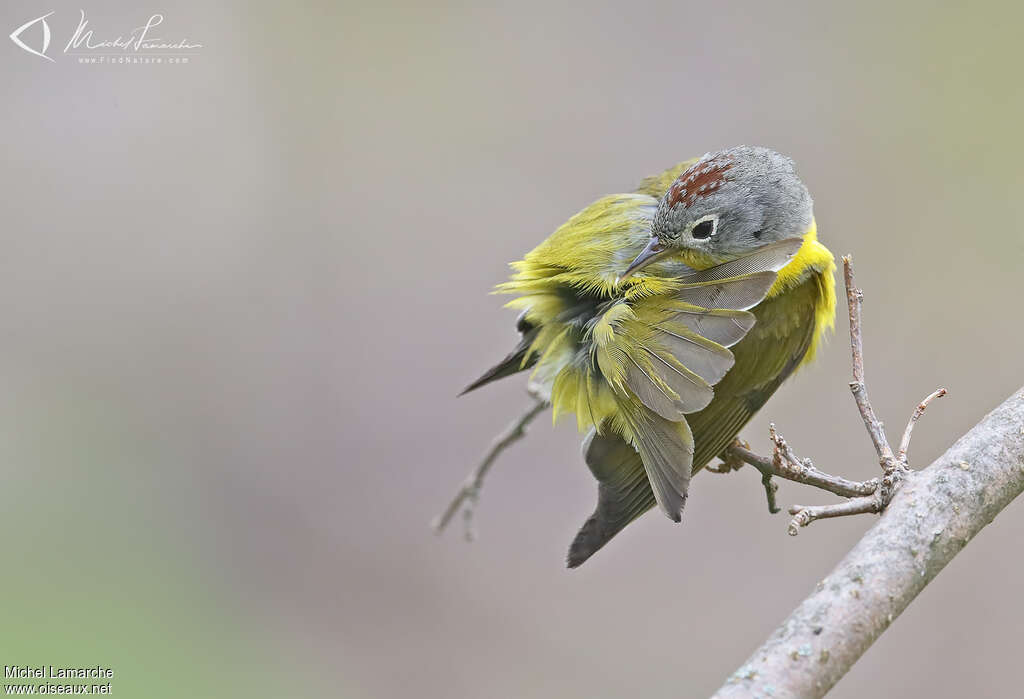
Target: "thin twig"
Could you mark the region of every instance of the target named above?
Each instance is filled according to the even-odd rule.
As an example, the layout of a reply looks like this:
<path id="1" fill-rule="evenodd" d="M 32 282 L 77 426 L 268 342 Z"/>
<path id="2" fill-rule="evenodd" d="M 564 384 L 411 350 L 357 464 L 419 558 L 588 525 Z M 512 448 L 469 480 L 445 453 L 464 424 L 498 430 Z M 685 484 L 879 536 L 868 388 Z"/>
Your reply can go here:
<path id="1" fill-rule="evenodd" d="M 844 267 L 844 278 L 847 295 L 851 344 L 853 381 L 850 382 L 850 388 L 884 470 L 888 472 L 896 468 L 897 464 L 881 423 L 878 419 L 869 401 L 865 382 L 861 322 L 861 310 L 863 299 L 863 291 L 855 287 L 852 260 L 852 256 L 847 255 L 842 258 Z"/>
<path id="2" fill-rule="evenodd" d="M 445 510 L 433 520 L 432 526 L 436 534 L 442 533 L 456 513 L 462 508 L 465 525 L 465 535 L 467 540 L 473 540 L 472 518 L 474 507 L 485 478 L 488 472 L 502 452 L 525 435 L 527 426 L 542 412 L 547 409 L 549 403 L 531 386 L 530 393 L 535 403 L 496 438 L 478 466 L 470 472 L 454 497 Z"/>
<path id="3" fill-rule="evenodd" d="M 821 506 L 812 506 L 794 505 L 789 509 L 789 513 L 795 516 L 789 525 L 788 532 L 791 536 L 796 536 L 800 528 L 806 526 L 815 520 L 827 518 L 859 514 L 879 512 L 882 505 L 877 497 L 869 496 L 854 498 L 841 503 Z"/>
<path id="4" fill-rule="evenodd" d="M 753 466 L 764 476 L 765 474 L 808 485 L 845 497 L 858 497 L 874 493 L 879 483 L 878 479 L 858 482 L 825 473 L 815 468 L 808 458 L 802 461 L 792 461 L 785 456 L 778 463 L 774 457 L 764 457 L 742 447 L 734 445 L 728 450 L 744 462 Z M 779 435 L 779 441 L 785 442 Z"/>
<path id="5" fill-rule="evenodd" d="M 907 454 L 909 447 L 913 430 L 916 422 L 923 414 L 931 402 L 935 399 L 945 396 L 948 391 L 944 388 L 940 388 L 925 398 L 914 410 L 904 432 L 900 445 L 897 456 L 900 462 L 907 464 Z"/>

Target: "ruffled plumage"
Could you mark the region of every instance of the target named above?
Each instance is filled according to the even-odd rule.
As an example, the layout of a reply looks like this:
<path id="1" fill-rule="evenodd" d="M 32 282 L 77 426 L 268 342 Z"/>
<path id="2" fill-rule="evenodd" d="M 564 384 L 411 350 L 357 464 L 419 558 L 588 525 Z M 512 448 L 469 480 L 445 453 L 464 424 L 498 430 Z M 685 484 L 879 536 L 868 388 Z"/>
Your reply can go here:
<path id="1" fill-rule="evenodd" d="M 517 296 L 508 306 L 522 310 L 522 322 L 529 330 L 517 351 L 489 373 L 506 374 L 533 366 L 533 379 L 549 390 L 554 416 L 574 413 L 580 430 L 590 433 L 584 445 L 586 461 L 600 484 L 598 509 L 582 529 L 570 552 L 570 565 L 578 565 L 656 501 L 670 518 L 678 522 L 692 472 L 722 451 L 780 382 L 812 354 L 834 318 L 833 257 L 817 240 L 813 223 L 803 237 L 777 242 L 734 260 L 717 260 L 682 252 L 645 267 L 643 275 L 620 283 L 617 278 L 648 242 L 659 196 L 693 160 L 644 181 L 636 193 L 605 196 L 571 218 L 520 261 L 512 264 L 513 276 L 496 291 Z M 769 308 L 771 326 L 754 331 L 762 344 L 755 348 L 744 337 L 762 320 L 762 307 Z M 792 314 L 777 301 L 792 293 Z"/>

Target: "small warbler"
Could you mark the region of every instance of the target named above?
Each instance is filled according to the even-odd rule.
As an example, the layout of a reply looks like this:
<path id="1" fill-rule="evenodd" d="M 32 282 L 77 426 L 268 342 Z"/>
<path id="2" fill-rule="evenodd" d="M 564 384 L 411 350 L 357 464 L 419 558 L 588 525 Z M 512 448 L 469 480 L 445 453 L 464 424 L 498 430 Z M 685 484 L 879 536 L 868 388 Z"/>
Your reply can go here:
<path id="1" fill-rule="evenodd" d="M 518 296 L 508 306 L 521 310 L 516 326 L 522 338 L 510 354 L 467 388 L 466 392 L 529 367 L 556 414 L 574 413 L 580 430 L 588 433 L 583 443 L 583 458 L 598 482 L 598 504 L 569 547 L 568 567 L 577 567 L 638 516 L 657 504 L 670 519 L 679 522 L 692 474 L 727 449 L 742 428 L 794 369 L 812 358 L 835 315 L 834 258 L 817 239 L 811 198 L 789 159 L 767 148 L 740 146 L 693 159 L 642 181 L 636 192 L 604 196 L 575 215 L 513 266 L 514 275 L 496 290 Z"/>

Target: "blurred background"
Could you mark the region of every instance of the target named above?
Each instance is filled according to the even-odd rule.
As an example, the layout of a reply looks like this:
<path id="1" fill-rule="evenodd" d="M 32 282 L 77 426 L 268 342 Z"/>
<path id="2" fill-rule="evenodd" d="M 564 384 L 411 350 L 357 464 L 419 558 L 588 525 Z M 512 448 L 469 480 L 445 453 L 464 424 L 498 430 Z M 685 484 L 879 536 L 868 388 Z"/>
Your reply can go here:
<path id="1" fill-rule="evenodd" d="M 768 145 L 792 156 L 814 196 L 821 238 L 838 254 L 853 253 L 864 290 L 867 375 L 874 404 L 897 435 L 916 402 L 939 385 L 949 389 L 916 430 L 911 462 L 923 467 L 1023 382 L 1019 271 L 1024 253 L 1019 10 L 1017 3 L 514 3 L 186 2 L 12 2 L 0 8 L 3 34 L 52 9 L 50 63 L 2 40 L 0 328 L 0 526 L 3 532 L 1 664 L 109 665 L 121 696 L 560 697 L 699 697 L 713 692 L 873 523 L 866 517 L 819 523 L 791 539 L 785 514 L 768 516 L 756 473 L 696 477 L 682 526 L 645 515 L 579 571 L 563 568 L 567 544 L 592 508 L 596 488 L 580 457 L 574 423 L 540 420 L 491 472 L 475 518 L 480 540 L 466 545 L 458 522 L 441 538 L 427 526 L 492 439 L 529 402 L 519 378 L 457 400 L 454 395 L 511 346 L 515 314 L 488 292 L 514 261 L 578 209 L 685 158 L 739 143 Z M 1016 504 L 961 553 L 835 689 L 833 696 L 1016 696 L 1023 562 L 1024 505 Z M 874 476 L 876 461 L 848 390 L 847 326 L 841 312 L 835 337 L 815 365 L 788 382 L 742 435 L 765 453 L 769 420 L 823 469 L 857 479 Z M 129 31 L 162 12 L 161 38 L 202 43 L 188 64 L 83 65 L 62 52 L 82 8 L 99 40 Z M 830 501 L 824 494 L 784 482 L 779 503 Z"/>

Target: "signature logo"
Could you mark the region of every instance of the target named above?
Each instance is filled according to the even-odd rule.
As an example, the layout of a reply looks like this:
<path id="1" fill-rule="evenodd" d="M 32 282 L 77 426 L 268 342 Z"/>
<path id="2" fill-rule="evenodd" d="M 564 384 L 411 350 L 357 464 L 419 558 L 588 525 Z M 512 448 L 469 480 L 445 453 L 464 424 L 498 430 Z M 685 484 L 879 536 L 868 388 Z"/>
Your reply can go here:
<path id="1" fill-rule="evenodd" d="M 50 44 L 51 34 L 50 28 L 45 19 L 55 13 L 52 11 L 40 17 L 27 22 L 16 29 L 9 36 L 16 45 L 26 51 L 34 55 L 39 56 L 51 62 L 55 60 L 45 54 Z M 21 34 L 37 23 L 41 23 L 43 35 L 41 50 L 37 50 L 32 48 L 22 41 Z"/>
<path id="2" fill-rule="evenodd" d="M 89 21 L 84 10 L 80 10 L 80 19 L 63 50 L 64 54 L 75 56 L 80 63 L 127 62 L 188 62 L 187 56 L 195 55 L 204 45 L 184 39 L 171 40 L 155 36 L 153 31 L 164 22 L 164 15 L 157 13 L 151 15 L 145 23 L 124 34 L 106 37 L 97 36 Z M 34 55 L 39 56 L 51 62 L 56 61 L 47 54 L 51 39 L 51 29 L 46 19 L 54 15 L 53 11 L 19 26 L 9 36 L 18 47 Z M 40 48 L 33 48 L 25 34 L 37 24 L 42 26 L 42 42 Z"/>

